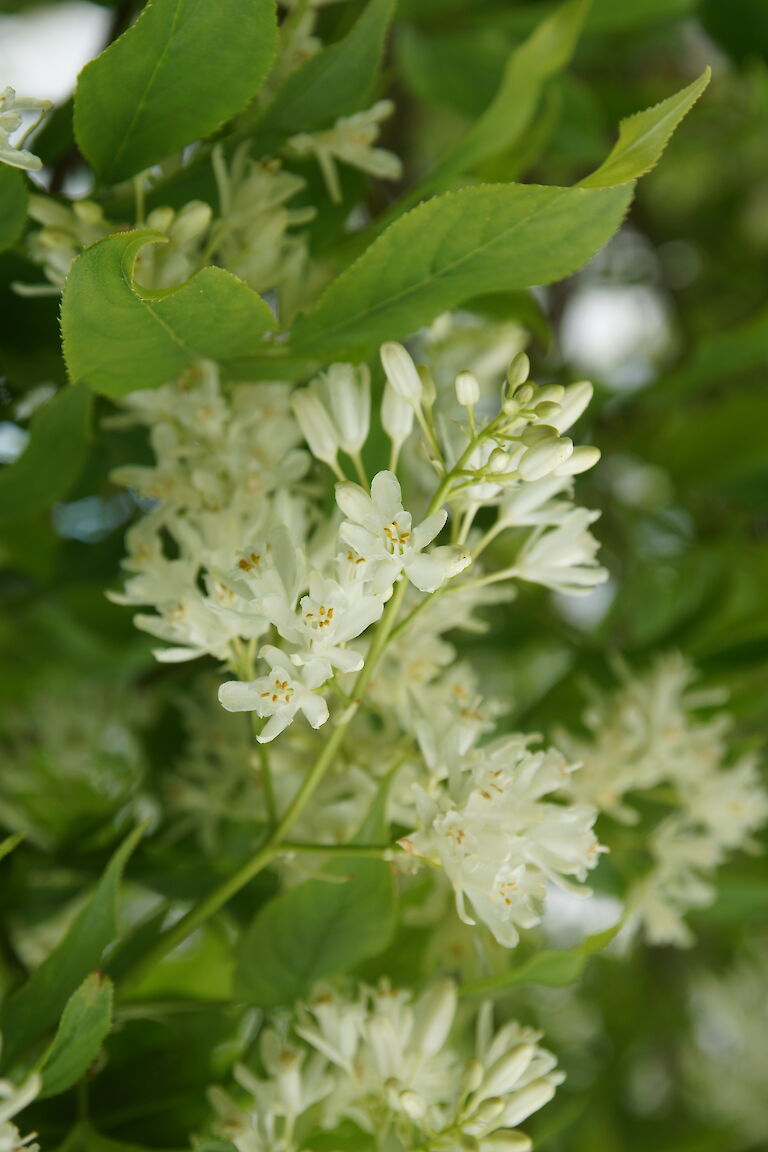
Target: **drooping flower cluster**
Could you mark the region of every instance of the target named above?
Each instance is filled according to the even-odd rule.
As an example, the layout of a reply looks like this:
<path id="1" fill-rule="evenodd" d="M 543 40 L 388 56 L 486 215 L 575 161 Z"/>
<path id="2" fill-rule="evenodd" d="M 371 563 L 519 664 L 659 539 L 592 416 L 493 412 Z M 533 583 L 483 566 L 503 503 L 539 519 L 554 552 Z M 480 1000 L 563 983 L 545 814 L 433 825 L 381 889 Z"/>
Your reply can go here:
<path id="1" fill-rule="evenodd" d="M 624 673 L 622 686 L 613 695 L 598 695 L 583 719 L 590 735 L 587 740 L 558 730 L 555 739 L 569 757 L 582 763 L 580 771 L 569 778 L 568 791 L 574 800 L 591 803 L 621 824 L 634 825 L 641 819 L 635 804 L 645 797 L 662 804 L 667 811 L 646 833 L 652 864 L 649 873 L 636 883 L 628 898 L 629 926 L 643 931 L 651 943 L 689 944 L 692 938 L 683 917 L 687 910 L 710 903 L 715 893 L 711 876 L 733 850 L 753 848 L 752 835 L 768 820 L 768 794 L 761 782 L 756 757 L 748 753 L 730 764 L 726 738 L 732 723 L 726 713 L 711 714 L 712 705 L 722 702 L 722 694 L 692 690 L 695 673 L 682 657 L 672 654 L 661 659 L 643 678 Z"/>
<path id="2" fill-rule="evenodd" d="M 257 1075 L 241 1065 L 234 1075 L 246 1095 L 244 1103 L 214 1087 L 210 1095 L 220 1118 L 217 1130 L 241 1152 L 288 1152 L 302 1148 L 305 1134 L 320 1127 L 332 1133 L 342 1125 L 358 1134 L 361 1147 L 407 1152 L 415 1148 L 438 1152 L 460 1147 L 485 1152 L 527 1152 L 532 1142 L 517 1126 L 550 1100 L 563 1077 L 555 1068 L 555 1058 L 538 1044 L 541 1034 L 511 1021 L 494 1033 L 489 1004 L 478 1014 L 473 1058 L 466 1060 L 450 1037 L 456 1010 L 456 986 L 447 981 L 434 985 L 416 999 L 411 992 L 395 990 L 384 982 L 374 989 L 362 985 L 353 997 L 342 996 L 328 986 L 319 986 L 307 1003 L 298 1005 L 293 1016 L 280 1018 L 262 1032 L 259 1051 L 265 1075 Z"/>
<path id="3" fill-rule="evenodd" d="M 581 882 L 597 862 L 599 848 L 592 829 L 597 813 L 591 805 L 556 803 L 556 794 L 562 790 L 572 768 L 555 749 L 533 752 L 528 746 L 531 740 L 518 736 L 503 737 L 475 751 L 451 771 L 449 782 L 432 796 L 418 786 L 416 802 L 423 827 L 404 842 L 409 851 L 441 864 L 455 891 L 458 913 L 466 923 L 474 924 L 466 903 L 503 946 L 512 947 L 519 941 L 519 928 L 531 928 L 540 922 L 548 882 L 579 891 L 570 876 Z"/>

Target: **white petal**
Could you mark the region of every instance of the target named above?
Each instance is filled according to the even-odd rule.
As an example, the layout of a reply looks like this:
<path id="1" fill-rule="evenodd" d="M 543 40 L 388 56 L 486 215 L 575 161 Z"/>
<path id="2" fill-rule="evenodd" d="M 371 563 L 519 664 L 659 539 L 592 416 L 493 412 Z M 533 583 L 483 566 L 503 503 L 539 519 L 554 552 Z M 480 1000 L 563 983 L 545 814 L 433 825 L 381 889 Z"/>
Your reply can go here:
<path id="1" fill-rule="evenodd" d="M 404 560 L 404 567 L 407 577 L 415 587 L 424 592 L 430 593 L 436 591 L 445 581 L 449 575 L 449 569 L 444 560 L 431 554 L 408 553 Z"/>
<path id="2" fill-rule="evenodd" d="M 302 698 L 300 707 L 312 727 L 316 729 L 327 721 L 329 714 L 328 706 L 323 697 L 310 693 Z"/>
<path id="3" fill-rule="evenodd" d="M 345 516 L 350 520 L 356 523 L 362 523 L 371 513 L 372 509 L 370 497 L 360 486 L 349 481 L 345 481 L 337 484 L 335 488 L 337 505 Z"/>
<path id="4" fill-rule="evenodd" d="M 420 551 L 436 537 L 445 525 L 448 515 L 447 510 L 443 508 L 425 519 L 413 530 L 412 546 L 416 551 Z"/>
<path id="5" fill-rule="evenodd" d="M 394 520 L 398 514 L 403 511 L 401 488 L 396 476 L 391 471 L 385 470 L 378 473 L 373 479 L 371 486 L 371 497 L 379 514 L 387 521 Z"/>
<path id="6" fill-rule="evenodd" d="M 226 710 L 234 712 L 255 710 L 259 697 L 258 690 L 254 688 L 254 682 L 229 681 L 222 684 L 218 691 L 218 698 L 220 703 Z"/>

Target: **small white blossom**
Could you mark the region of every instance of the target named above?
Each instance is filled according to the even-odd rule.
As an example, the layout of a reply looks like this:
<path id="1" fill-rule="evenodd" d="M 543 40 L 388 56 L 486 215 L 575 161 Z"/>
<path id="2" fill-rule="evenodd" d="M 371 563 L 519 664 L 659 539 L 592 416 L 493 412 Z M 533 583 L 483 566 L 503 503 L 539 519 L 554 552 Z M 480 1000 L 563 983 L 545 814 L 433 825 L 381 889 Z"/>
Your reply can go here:
<path id="1" fill-rule="evenodd" d="M 301 599 L 298 612 L 287 611 L 286 606 L 268 599 L 265 603 L 265 608 L 284 638 L 299 646 L 300 651 L 294 654 L 294 662 L 306 662 L 315 659 L 323 659 L 342 672 L 357 672 L 363 665 L 363 657 L 356 650 L 345 647 L 349 641 L 359 636 L 383 614 L 384 598 L 369 593 L 361 582 L 341 582 L 314 571 L 310 577 L 309 593 Z"/>
<path id="2" fill-rule="evenodd" d="M 329 714 L 327 703 L 317 691 L 332 675 L 332 668 L 326 659 L 310 659 L 299 668 L 292 662 L 287 654 L 274 646 L 266 645 L 259 654 L 270 666 L 270 674 L 248 682 L 228 681 L 220 686 L 218 696 L 223 707 L 229 711 L 255 711 L 261 718 L 267 718 L 267 723 L 257 738 L 262 744 L 271 741 L 289 725 L 300 710 L 313 728 L 319 728 L 327 721 Z"/>
<path id="3" fill-rule="evenodd" d="M 293 409 L 300 427 L 313 455 L 334 468 L 339 448 L 353 458 L 357 458 L 367 438 L 370 424 L 370 375 L 366 365 L 357 366 L 344 363 L 335 363 L 303 389 L 295 391 L 292 396 Z"/>
<path id="4" fill-rule="evenodd" d="M 539 584 L 565 594 L 585 594 L 608 579 L 608 572 L 595 560 L 599 545 L 589 530 L 589 526 L 599 517 L 599 513 L 579 508 L 572 508 L 555 527 L 538 527 L 524 543 L 515 562 L 513 574 L 526 581 Z"/>
<path id="5" fill-rule="evenodd" d="M 378 564 L 377 587 L 391 586 L 402 570 L 416 587 L 425 592 L 433 592 L 448 579 L 459 572 L 470 561 L 464 551 L 450 548 L 437 548 L 428 553 L 423 552 L 445 525 L 447 513 L 443 508 L 426 518 L 421 524 L 413 527 L 411 514 L 403 509 L 400 485 L 393 472 L 384 471 L 377 474 L 372 481 L 370 495 L 358 485 L 348 482 L 338 484 L 336 488 L 337 503 L 347 519 L 341 524 L 340 537 L 359 555 Z"/>
<path id="6" fill-rule="evenodd" d="M 381 362 L 388 381 L 396 395 L 414 408 L 419 405 L 423 391 L 423 384 L 415 365 L 410 355 L 403 345 L 396 342 L 387 342 L 381 346 L 380 353 Z"/>

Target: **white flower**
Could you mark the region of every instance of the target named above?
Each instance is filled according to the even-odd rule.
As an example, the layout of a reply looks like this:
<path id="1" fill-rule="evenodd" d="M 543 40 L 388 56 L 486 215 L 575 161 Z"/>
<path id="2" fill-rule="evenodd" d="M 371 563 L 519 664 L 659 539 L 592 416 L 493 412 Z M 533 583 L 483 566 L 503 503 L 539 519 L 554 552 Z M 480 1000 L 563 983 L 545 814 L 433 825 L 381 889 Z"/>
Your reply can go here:
<path id="1" fill-rule="evenodd" d="M 290 230 L 310 221 L 316 213 L 312 207 L 290 208 L 286 204 L 303 189 L 305 182 L 301 177 L 283 170 L 279 162 L 271 159 L 252 160 L 249 155 L 250 142 L 246 141 L 236 150 L 229 166 L 225 163 L 222 149 L 218 145 L 213 152 L 213 165 L 219 196 L 219 219 L 215 225 L 217 242 L 216 256 L 223 266 L 245 281 L 257 292 L 278 291 L 281 303 L 281 313 L 292 313 L 295 296 L 300 296 L 307 278 L 308 247 L 305 233 Z"/>
<path id="2" fill-rule="evenodd" d="M 589 525 L 599 517 L 599 513 L 574 507 L 556 526 L 537 528 L 524 543 L 518 555 L 512 574 L 529 582 L 540 584 L 559 592 L 573 595 L 586 593 L 608 579 L 608 572 L 595 560 L 599 544 L 589 531 Z"/>
<path id="3" fill-rule="evenodd" d="M 366 365 L 356 366 L 344 363 L 335 363 L 303 389 L 292 394 L 293 408 L 300 428 L 314 456 L 334 467 L 339 448 L 356 459 L 367 438 L 370 424 L 370 375 Z"/>
<path id="4" fill-rule="evenodd" d="M 380 359 L 386 375 L 387 380 L 395 394 L 408 403 L 412 408 L 416 408 L 420 403 L 423 391 L 423 384 L 412 358 L 403 345 L 394 341 L 384 343 L 380 349 Z"/>
<path id="5" fill-rule="evenodd" d="M 413 406 L 399 395 L 388 379 L 384 386 L 380 412 L 382 427 L 392 443 L 392 467 L 396 466 L 401 448 L 411 433 L 413 426 L 415 411 Z"/>
<path id="6" fill-rule="evenodd" d="M 296 134 L 286 142 L 286 149 L 298 157 L 314 155 L 319 163 L 331 199 L 335 202 L 342 201 L 341 190 L 336 165 L 338 160 L 381 179 L 396 180 L 400 178 L 402 166 L 398 157 L 391 152 L 372 146 L 378 137 L 380 123 L 391 115 L 395 105 L 389 100 L 381 100 L 367 110 L 339 118 L 331 129 L 321 132 Z"/>
<path id="7" fill-rule="evenodd" d="M 446 509 L 441 509 L 413 528 L 411 514 L 403 509 L 400 485 L 393 472 L 384 471 L 377 474 L 372 481 L 370 495 L 356 484 L 345 482 L 336 485 L 336 501 L 347 518 L 340 527 L 340 536 L 360 557 L 377 562 L 378 568 L 375 587 L 381 589 L 392 585 L 402 570 L 416 587 L 425 592 L 433 592 L 470 562 L 467 554 L 461 550 L 438 548 L 427 554 L 423 551 L 441 531 L 447 519 Z"/>
<path id="8" fill-rule="evenodd" d="M 319 658 L 327 661 L 342 672 L 357 672 L 363 665 L 363 657 L 355 650 L 343 647 L 351 640 L 362 634 L 370 625 L 381 617 L 384 605 L 383 597 L 368 593 L 362 583 L 348 582 L 343 584 L 318 572 L 313 572 L 310 577 L 309 593 L 301 598 L 298 614 L 287 610 L 287 605 L 271 598 L 266 599 L 264 606 L 282 636 L 305 650 L 293 655 L 294 662 L 306 663 Z"/>
<path id="9" fill-rule="evenodd" d="M 271 741 L 289 725 L 300 710 L 314 729 L 318 728 L 327 721 L 329 713 L 327 703 L 316 691 L 333 675 L 330 664 L 324 659 L 311 659 L 298 669 L 286 653 L 268 644 L 260 652 L 260 657 L 266 660 L 270 667 L 270 674 L 249 682 L 229 681 L 221 685 L 218 695 L 221 705 L 229 711 L 255 711 L 261 718 L 268 718 L 264 728 L 257 738 L 262 743 Z"/>
<path id="10" fill-rule="evenodd" d="M 20 128 L 23 122 L 23 112 L 38 112 L 38 117 L 32 127 L 36 127 L 45 111 L 52 106 L 49 101 L 32 98 L 18 98 L 14 90 L 9 86 L 0 91 L 0 163 L 30 171 L 39 170 L 42 166 L 42 161 L 31 152 L 23 148 L 24 139 L 13 145 L 10 141 L 10 136 Z"/>
<path id="11" fill-rule="evenodd" d="M 531 752 L 523 738 L 504 737 L 476 753 L 433 797 L 418 789 L 416 798 L 423 829 L 407 837 L 403 845 L 411 852 L 439 862 L 455 890 L 458 915 L 467 923 L 474 923 L 466 908 L 467 901 L 501 944 L 511 948 L 519 940 L 519 928 L 531 928 L 541 920 L 547 881 L 574 891 L 570 876 L 582 881 L 597 862 L 599 848 L 592 829 L 598 813 L 590 806 L 556 803 L 542 798 L 561 789 L 572 769 L 556 750 Z"/>

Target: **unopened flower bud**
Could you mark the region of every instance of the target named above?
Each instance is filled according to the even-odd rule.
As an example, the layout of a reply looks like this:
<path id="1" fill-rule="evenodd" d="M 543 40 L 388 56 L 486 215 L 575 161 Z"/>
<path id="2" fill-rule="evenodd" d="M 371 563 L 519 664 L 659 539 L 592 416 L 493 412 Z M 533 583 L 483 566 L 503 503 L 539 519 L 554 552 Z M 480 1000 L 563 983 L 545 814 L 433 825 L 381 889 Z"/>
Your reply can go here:
<path id="1" fill-rule="evenodd" d="M 293 410 L 302 433 L 314 457 L 332 466 L 336 463 L 339 445 L 336 432 L 328 415 L 319 398 L 307 389 L 293 392 L 291 399 Z"/>
<path id="2" fill-rule="evenodd" d="M 366 365 L 355 366 L 347 363 L 331 364 L 324 375 L 333 415 L 339 435 L 340 447 L 349 454 L 354 454 L 361 449 L 368 435 L 370 420 L 370 375 Z"/>
<path id="3" fill-rule="evenodd" d="M 511 462 L 511 458 L 508 452 L 501 448 L 496 448 L 490 455 L 487 466 L 488 471 L 493 474 L 508 472 Z"/>
<path id="4" fill-rule="evenodd" d="M 472 1121 L 473 1127 L 488 1126 L 492 1125 L 494 1121 L 498 1119 L 504 1111 L 506 1103 L 503 1098 L 497 1096 L 489 1098 L 480 1103 L 472 1115 Z"/>
<path id="5" fill-rule="evenodd" d="M 422 997 L 419 1007 L 419 1011 L 412 1039 L 415 1048 L 427 1055 L 434 1055 L 442 1049 L 454 1018 L 457 1001 L 457 986 L 452 980 L 443 980 L 436 984 Z"/>
<path id="6" fill-rule="evenodd" d="M 521 438 L 522 442 L 528 446 L 532 446 L 546 440 L 555 440 L 559 437 L 557 431 L 553 426 L 545 424 L 537 424 L 528 426 L 523 432 Z"/>
<path id="7" fill-rule="evenodd" d="M 575 447 L 570 457 L 557 468 L 558 475 L 576 475 L 584 472 L 595 466 L 601 457 L 601 452 L 597 447 L 586 445 Z"/>
<path id="8" fill-rule="evenodd" d="M 533 398 L 535 394 L 535 390 L 533 386 L 529 384 L 522 384 L 513 394 L 513 399 L 517 401 L 520 406 L 523 407 L 529 403 Z"/>
<path id="9" fill-rule="evenodd" d="M 520 352 L 514 357 L 507 370 L 507 380 L 510 388 L 514 389 L 525 382 L 528 378 L 530 371 L 530 362 L 528 357 L 525 352 Z"/>
<path id="10" fill-rule="evenodd" d="M 560 432 L 565 431 L 573 425 L 586 409 L 592 398 L 594 392 L 593 385 L 588 381 L 581 381 L 568 386 L 564 391 L 564 395 L 560 404 L 560 413 L 553 421 Z"/>
<path id="11" fill-rule="evenodd" d="M 573 452 L 573 445 L 571 440 L 547 438 L 529 448 L 520 462 L 518 466 L 521 477 L 527 481 L 538 480 L 550 474 L 567 460 Z"/>
<path id="12" fill-rule="evenodd" d="M 554 384 L 550 384 L 537 388 L 536 399 L 537 404 L 542 403 L 555 403 L 559 406 L 565 394 L 565 390 L 562 385 Z"/>
<path id="13" fill-rule="evenodd" d="M 426 1112 L 426 1105 L 423 1099 L 412 1090 L 405 1090 L 399 1093 L 399 1101 L 400 1109 L 412 1120 L 417 1122 L 423 1118 Z"/>
<path id="14" fill-rule="evenodd" d="M 535 413 L 538 419 L 549 422 L 560 413 L 560 405 L 554 402 L 548 401 L 537 403 L 535 409 Z"/>
<path id="15" fill-rule="evenodd" d="M 551 1100 L 555 1093 L 555 1084 L 549 1079 L 541 1078 L 520 1089 L 508 1103 L 505 1112 L 504 1120 L 507 1125 L 516 1126 Z"/>
<path id="16" fill-rule="evenodd" d="M 414 419 L 414 410 L 410 403 L 399 395 L 388 380 L 384 388 L 381 409 L 381 419 L 384 430 L 391 440 L 397 452 L 411 433 Z"/>
<path id="17" fill-rule="evenodd" d="M 415 406 L 420 403 L 423 387 L 421 379 L 412 358 L 402 344 L 395 342 L 386 342 L 381 346 L 380 357 L 387 378 L 398 396 Z"/>
<path id="18" fill-rule="evenodd" d="M 533 1146 L 529 1137 L 520 1131 L 508 1130 L 499 1130 L 483 1139 L 483 1148 L 488 1152 L 530 1152 Z"/>
<path id="19" fill-rule="evenodd" d="M 460 405 L 467 408 L 472 407 L 478 403 L 480 396 L 480 390 L 479 383 L 474 374 L 468 371 L 462 371 L 456 376 L 455 383 L 455 387 L 457 400 Z"/>
<path id="20" fill-rule="evenodd" d="M 463 1074 L 461 1086 L 461 1095 L 466 1096 L 476 1091 L 483 1080 L 484 1072 L 483 1066 L 479 1060 L 473 1058 L 467 1064 Z"/>
<path id="21" fill-rule="evenodd" d="M 502 1096 L 510 1093 L 529 1066 L 535 1053 L 535 1045 L 528 1043 L 524 1043 L 505 1053 L 494 1062 L 486 1072 L 477 1092 L 478 1102 L 493 1097 Z"/>

